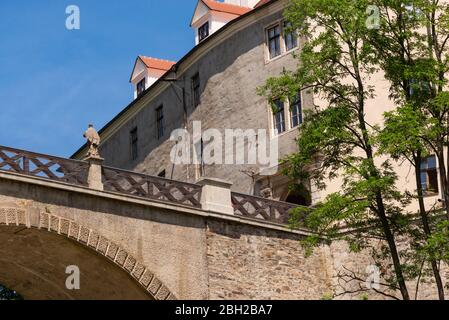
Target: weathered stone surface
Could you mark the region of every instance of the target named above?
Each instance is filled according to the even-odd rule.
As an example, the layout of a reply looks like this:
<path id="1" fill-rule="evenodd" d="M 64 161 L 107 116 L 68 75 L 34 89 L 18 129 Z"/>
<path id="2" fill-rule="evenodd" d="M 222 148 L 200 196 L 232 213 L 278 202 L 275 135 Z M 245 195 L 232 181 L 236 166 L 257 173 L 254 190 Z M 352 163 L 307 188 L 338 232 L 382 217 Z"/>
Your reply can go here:
<path id="1" fill-rule="evenodd" d="M 119 247 L 114 243 L 110 243 L 108 248 L 106 256 L 112 260 L 114 261 L 115 258 L 119 249 Z"/>
<path id="2" fill-rule="evenodd" d="M 59 218 L 55 216 L 52 215 L 50 218 L 50 230 L 54 232 L 58 232 L 59 230 Z"/>
<path id="3" fill-rule="evenodd" d="M 26 214 L 25 210 L 21 210 L 23 209 L 17 211 L 17 220 L 19 225 L 26 225 L 27 223 L 26 218 Z"/>
<path id="4" fill-rule="evenodd" d="M 159 300 L 166 300 L 170 293 L 169 289 L 163 285 L 162 285 L 158 291 L 156 295 L 156 299 Z"/>
<path id="5" fill-rule="evenodd" d="M 124 250 L 121 249 L 118 253 L 116 257 L 116 263 L 120 265 L 121 266 L 123 266 L 128 255 L 128 253 Z"/>
<path id="6" fill-rule="evenodd" d="M 72 221 L 70 225 L 69 237 L 74 239 L 78 239 L 80 228 L 79 224 L 75 222 Z"/>
<path id="7" fill-rule="evenodd" d="M 27 229 L 23 226 L 7 225 L 1 224 L 0 229 L 0 250 L 1 262 L 0 283 L 19 292 L 27 300 L 125 300 L 129 299 L 136 300 L 152 300 L 151 296 L 142 288 L 140 284 L 116 266 L 103 257 L 97 254 L 92 250 L 88 250 L 78 243 L 52 231 L 34 228 Z M 79 290 L 67 290 L 66 285 L 67 275 L 62 267 L 70 265 L 75 262 L 81 271 L 81 285 Z"/>
<path id="8" fill-rule="evenodd" d="M 158 278 L 154 277 L 149 286 L 147 290 L 154 296 L 155 296 L 162 284 L 160 280 Z"/>
<path id="9" fill-rule="evenodd" d="M 137 263 L 132 274 L 137 280 L 140 280 L 145 270 L 145 266 L 143 264 L 139 263 Z"/>
<path id="10" fill-rule="evenodd" d="M 308 258 L 301 249 L 298 236 L 241 225 L 208 221 L 207 235 L 210 294 L 210 299 L 320 299 L 329 289 L 328 275 L 325 257 L 319 252 Z"/>
<path id="11" fill-rule="evenodd" d="M 85 227 L 81 227 L 79 237 L 79 241 L 83 243 L 87 243 L 88 241 L 90 231 L 89 229 Z"/>
<path id="12" fill-rule="evenodd" d="M 106 254 L 106 251 L 108 248 L 109 243 L 106 238 L 102 237 L 100 237 L 99 242 L 97 249 L 97 251 L 98 251 L 103 254 Z"/>
<path id="13" fill-rule="evenodd" d="M 7 222 L 7 224 L 12 225 L 17 225 L 17 209 L 13 208 L 8 208 L 6 212 Z"/>
<path id="14" fill-rule="evenodd" d="M 60 234 L 67 235 L 68 237 L 70 225 L 70 220 L 66 219 L 61 219 L 60 226 L 60 231 L 59 229 Z"/>
<path id="15" fill-rule="evenodd" d="M 154 276 L 149 270 L 146 270 L 142 277 L 141 276 L 140 283 L 146 288 L 147 288 L 151 282 Z"/>
<path id="16" fill-rule="evenodd" d="M 133 257 L 129 256 L 128 256 L 125 263 L 124 267 L 127 271 L 132 272 L 132 270 L 133 270 L 136 263 L 136 261 Z"/>
<path id="17" fill-rule="evenodd" d="M 89 238 L 89 244 L 88 242 L 89 247 L 96 249 L 99 241 L 100 237 L 96 232 L 92 231 Z"/>
<path id="18" fill-rule="evenodd" d="M 41 212 L 40 215 L 40 225 L 39 227 L 44 229 L 48 229 L 49 227 L 49 214 Z"/>
<path id="19" fill-rule="evenodd" d="M 6 224 L 6 209 L 4 208 L 0 208 L 0 224 Z"/>
<path id="20" fill-rule="evenodd" d="M 27 203 L 26 213 L 31 212 L 40 217 L 41 229 L 31 228 L 37 232 L 45 233 L 49 231 L 49 212 L 60 220 L 60 234 L 50 233 L 55 237 L 67 238 L 67 225 L 70 224 L 70 238 L 78 243 L 77 248 L 87 248 L 86 238 L 80 234 L 80 230 L 94 230 L 89 237 L 89 247 L 97 248 L 98 255 L 104 259 L 108 248 L 113 252 L 113 244 L 121 248 L 114 259 L 123 269 L 116 267 L 158 299 L 237 299 L 319 299 L 332 293 L 338 293 L 335 277 L 343 266 L 363 272 L 372 262 L 368 254 L 351 254 L 345 245 L 336 243 L 330 247 L 318 248 L 311 257 L 306 257 L 299 244 L 300 236 L 287 231 L 276 230 L 254 225 L 244 221 L 238 222 L 231 221 L 229 215 L 220 219 L 175 210 L 159 209 L 152 205 L 136 204 L 133 199 L 119 201 L 73 191 L 68 192 L 50 187 L 0 179 L 0 219 L 5 226 L 7 212 L 14 213 L 8 219 L 17 221 L 21 208 L 10 211 L 5 209 L 5 203 Z M 435 298 L 435 288 L 423 283 L 418 297 L 422 299 Z M 28 231 L 15 224 L 4 228 L 20 228 L 20 236 L 26 237 Z M 25 251 L 21 256 L 33 255 L 26 245 L 21 247 Z M 339 298 L 360 299 L 360 295 L 345 296 Z M 370 299 L 382 297 L 370 294 Z M 442 270 L 445 278 L 447 270 Z M 408 287 L 414 288 L 411 282 Z"/>

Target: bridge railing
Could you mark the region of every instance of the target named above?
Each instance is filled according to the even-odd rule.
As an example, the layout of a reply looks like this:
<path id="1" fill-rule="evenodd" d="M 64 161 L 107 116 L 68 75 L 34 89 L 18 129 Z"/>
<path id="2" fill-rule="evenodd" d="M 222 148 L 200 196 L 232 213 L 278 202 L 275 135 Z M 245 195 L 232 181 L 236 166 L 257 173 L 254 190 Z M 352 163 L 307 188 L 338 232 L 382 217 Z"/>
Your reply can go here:
<path id="1" fill-rule="evenodd" d="M 276 223 L 285 224 L 289 222 L 290 213 L 292 209 L 299 207 L 298 205 L 264 198 L 255 196 L 232 192 L 231 195 L 232 204 L 234 208 L 234 214 L 255 219 L 268 221 Z"/>
<path id="2" fill-rule="evenodd" d="M 101 170 L 98 171 L 98 179 L 102 185 L 101 190 L 120 193 L 164 202 L 175 203 L 195 208 L 210 210 L 210 206 L 215 200 L 218 205 L 214 208 L 230 208 L 225 213 L 260 220 L 283 224 L 288 223 L 291 210 L 299 206 L 293 204 L 229 191 L 231 185 L 224 187 L 219 187 L 211 192 L 203 193 L 204 185 L 181 182 L 105 166 L 101 166 Z M 0 145 L 0 171 L 4 171 L 18 173 L 75 185 L 91 187 L 92 171 L 96 173 L 96 170 L 89 171 L 94 167 L 89 162 L 68 159 L 6 147 Z"/>
<path id="3" fill-rule="evenodd" d="M 167 179 L 114 168 L 103 166 L 102 173 L 102 180 L 104 186 L 104 190 L 123 193 L 148 198 L 154 200 L 167 201 L 189 206 L 197 208 L 201 208 L 201 196 L 202 186 L 194 184 L 186 183 Z"/>
<path id="4" fill-rule="evenodd" d="M 72 160 L 16 149 L 3 146 L 0 146 L 0 170 L 28 175 L 57 181 L 82 186 L 87 186 L 87 180 L 89 165 L 87 162 Z"/>

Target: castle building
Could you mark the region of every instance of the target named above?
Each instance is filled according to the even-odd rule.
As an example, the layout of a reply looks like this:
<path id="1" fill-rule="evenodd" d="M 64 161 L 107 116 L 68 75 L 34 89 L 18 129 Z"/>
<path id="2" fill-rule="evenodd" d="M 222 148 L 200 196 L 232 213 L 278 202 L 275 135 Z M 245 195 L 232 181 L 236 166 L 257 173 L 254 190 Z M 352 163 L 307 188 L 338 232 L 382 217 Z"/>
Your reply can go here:
<path id="1" fill-rule="evenodd" d="M 203 163 L 203 157 L 208 146 L 202 137 L 192 137 L 192 152 L 200 159 L 196 163 L 174 164 L 172 157 L 177 142 L 170 138 L 172 132 L 178 129 L 185 129 L 194 136 L 195 122 L 201 122 L 201 131 L 212 129 L 225 134 L 228 129 L 238 129 L 246 133 L 245 148 L 250 148 L 251 142 L 262 143 L 256 130 L 265 129 L 278 144 L 278 155 L 281 159 L 297 150 L 295 139 L 302 122 L 305 109 L 326 103 L 309 91 L 300 92 L 294 101 L 275 101 L 276 109 L 262 96 L 257 93 L 257 88 L 265 83 L 268 78 L 279 75 L 284 70 L 294 70 L 298 62 L 293 54 L 301 49 L 304 40 L 286 31 L 286 23 L 282 15 L 288 0 L 226 0 L 222 2 L 210 0 L 198 0 L 191 22 L 194 33 L 195 45 L 183 58 L 175 62 L 139 56 L 136 60 L 131 77 L 135 99 L 119 114 L 100 130 L 102 141 L 100 151 L 107 165 L 188 182 L 195 182 L 205 176 L 224 179 L 233 183 L 232 191 L 305 205 L 312 205 L 330 193 L 340 191 L 341 181 L 332 181 L 324 191 L 318 191 L 306 182 L 300 182 L 306 187 L 301 191 L 288 190 L 292 181 L 282 174 L 280 165 L 269 166 L 239 161 L 233 164 Z M 381 73 L 372 76 L 376 98 L 367 102 L 367 119 L 373 123 L 381 124 L 384 112 L 394 108 L 394 104 L 388 97 L 389 84 Z M 429 157 L 422 170 L 426 191 L 426 206 L 433 207 L 442 198 L 437 171 L 439 165 L 434 157 Z M 415 190 L 415 179 L 408 164 L 398 164 L 396 170 L 399 177 L 398 187 L 402 190 Z M 87 146 L 83 146 L 72 157 L 80 159 L 85 155 Z"/>
<path id="2" fill-rule="evenodd" d="M 233 183 L 233 191 L 273 198 L 278 200 L 299 202 L 303 204 L 310 204 L 310 196 L 291 194 L 288 189 L 289 181 L 277 168 L 270 168 L 273 173 L 268 175 L 263 172 L 265 168 L 256 164 L 202 164 L 173 164 L 169 155 L 176 142 L 169 139 L 172 131 L 183 127 L 192 133 L 195 120 L 201 122 L 201 130 L 215 129 L 224 133 L 225 129 L 255 130 L 264 129 L 273 136 L 272 129 L 278 129 L 279 158 L 296 151 L 295 138 L 303 118 L 303 109 L 312 104 L 312 95 L 303 91 L 292 103 L 278 101 L 276 113 L 265 97 L 259 96 L 256 90 L 270 77 L 279 74 L 285 69 L 294 69 L 297 63 L 292 54 L 301 47 L 301 41 L 294 34 L 286 33 L 283 17 L 285 1 L 228 0 L 221 2 L 210 0 L 199 0 L 193 14 L 191 25 L 195 35 L 195 47 L 177 63 L 143 56 L 137 56 L 130 80 L 133 86 L 135 100 L 99 131 L 103 141 L 100 150 L 107 165 L 183 181 L 194 182 L 204 176 L 228 180 Z M 201 158 L 205 145 L 200 141 L 193 146 Z M 83 147 L 72 156 L 81 159 L 87 150 Z M 248 140 L 255 138 L 256 144 L 258 137 L 247 136 Z M 245 139 L 245 147 L 250 143 Z"/>

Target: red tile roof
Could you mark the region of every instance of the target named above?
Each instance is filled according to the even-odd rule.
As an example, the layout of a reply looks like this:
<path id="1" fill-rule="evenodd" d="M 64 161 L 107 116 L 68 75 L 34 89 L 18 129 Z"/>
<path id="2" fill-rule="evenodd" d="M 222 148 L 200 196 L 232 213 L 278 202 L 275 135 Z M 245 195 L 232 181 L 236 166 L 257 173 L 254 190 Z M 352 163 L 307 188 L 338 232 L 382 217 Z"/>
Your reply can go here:
<path id="1" fill-rule="evenodd" d="M 143 56 L 140 55 L 139 57 L 144 63 L 147 67 L 148 68 L 160 70 L 164 71 L 168 71 L 172 66 L 176 64 L 176 62 L 165 60 L 159 59 Z"/>
<path id="2" fill-rule="evenodd" d="M 238 15 L 242 15 L 252 10 L 251 8 L 244 7 L 230 4 L 226 3 L 223 3 L 212 0 L 202 0 L 203 2 L 210 10 L 215 11 L 233 14 Z"/>

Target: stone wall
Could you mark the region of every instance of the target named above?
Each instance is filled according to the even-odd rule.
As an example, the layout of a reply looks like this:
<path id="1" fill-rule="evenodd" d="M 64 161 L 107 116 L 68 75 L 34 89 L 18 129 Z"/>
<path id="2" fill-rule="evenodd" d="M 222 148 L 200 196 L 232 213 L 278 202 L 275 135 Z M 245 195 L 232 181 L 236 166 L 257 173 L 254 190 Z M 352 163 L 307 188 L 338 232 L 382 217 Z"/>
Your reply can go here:
<path id="1" fill-rule="evenodd" d="M 340 292 L 337 275 L 345 268 L 355 271 L 362 277 L 366 277 L 366 267 L 373 264 L 368 252 L 350 253 L 346 245 L 342 243 L 335 243 L 331 246 L 318 248 L 311 256 L 306 256 L 299 242 L 304 237 L 304 233 L 266 222 L 163 203 L 58 183 L 36 178 L 0 172 L 0 224 L 15 227 L 26 226 L 42 230 L 73 240 L 98 253 L 103 259 L 110 260 L 140 283 L 157 298 L 167 298 L 170 292 L 175 297 L 184 299 L 319 299 Z M 435 286 L 430 283 L 421 285 L 419 299 L 431 299 L 436 297 Z M 361 299 L 364 293 L 356 292 L 338 297 L 338 299 Z M 385 299 L 385 297 L 369 292 L 369 299 Z M 357 289 L 358 283 L 346 285 L 347 290 Z M 409 283 L 410 294 L 414 295 L 414 283 Z M 27 255 L 26 250 L 33 246 L 23 246 L 22 255 Z M 445 278 L 449 276 L 446 268 L 441 275 Z M 150 280 L 146 280 L 145 274 L 150 274 Z"/>
<path id="2" fill-rule="evenodd" d="M 265 300 L 294 299 L 320 299 L 330 291 L 330 280 L 331 276 L 325 251 L 317 250 L 311 257 L 306 257 L 299 244 L 300 236 L 282 232 L 214 221 L 209 221 L 207 230 L 208 262 L 210 299 L 261 299 Z"/>
<path id="3" fill-rule="evenodd" d="M 125 255 L 125 261 L 127 255 L 139 262 L 160 280 L 159 286 L 163 283 L 177 298 L 186 299 L 204 299 L 208 298 L 206 256 L 205 247 L 204 219 L 200 216 L 182 214 L 153 206 L 147 206 L 139 204 L 135 201 L 122 201 L 97 195 L 103 193 L 95 193 L 87 194 L 80 192 L 81 188 L 68 187 L 68 190 L 60 190 L 45 186 L 30 184 L 18 181 L 0 179 L 0 204 L 13 204 L 25 211 L 31 210 L 43 218 L 47 225 L 54 220 L 55 229 L 49 228 L 54 232 L 59 233 L 60 220 L 72 226 L 71 231 L 82 226 L 76 237 L 82 242 L 93 241 L 99 234 L 104 241 L 104 245 L 97 244 L 97 252 L 109 258 L 106 251 L 109 247 L 114 256 L 119 254 L 119 248 Z"/>

